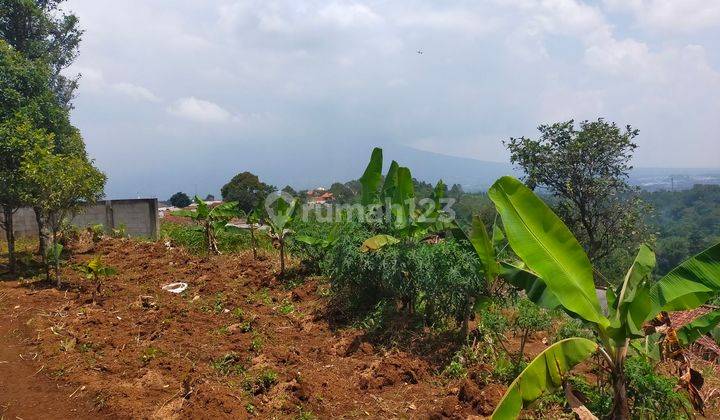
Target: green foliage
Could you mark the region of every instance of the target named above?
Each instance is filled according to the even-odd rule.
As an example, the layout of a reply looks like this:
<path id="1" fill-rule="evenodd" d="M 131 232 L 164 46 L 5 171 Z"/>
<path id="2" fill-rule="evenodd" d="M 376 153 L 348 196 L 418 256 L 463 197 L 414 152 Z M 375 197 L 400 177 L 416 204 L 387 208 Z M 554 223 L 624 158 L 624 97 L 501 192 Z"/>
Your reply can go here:
<path id="1" fill-rule="evenodd" d="M 654 418 L 663 419 L 688 417 L 687 413 L 691 408 L 685 396 L 675 390 L 677 384 L 677 380 L 660 375 L 654 372 L 652 365 L 645 359 L 637 357 L 628 359 L 625 364 L 628 386 L 627 390 L 628 396 L 631 400 L 632 413 L 634 418 Z"/>
<path id="2" fill-rule="evenodd" d="M 572 368 L 595 352 L 598 346 L 592 341 L 581 338 L 571 338 L 554 344 L 546 349 L 532 361 L 528 365 L 509 387 L 507 392 L 494 411 L 492 418 L 499 419 L 516 418 L 523 407 L 527 407 L 541 396 L 561 386 L 564 378 Z"/>
<path id="3" fill-rule="evenodd" d="M 102 278 L 114 275 L 118 272 L 112 267 L 108 266 L 103 263 L 100 256 L 96 256 L 85 264 L 76 266 L 76 270 L 84 274 L 87 279 L 93 281 L 95 285 L 95 289 L 93 291 L 93 301 L 96 301 L 97 294 L 101 293 Z"/>
<path id="4" fill-rule="evenodd" d="M 501 274 L 512 284 L 522 284 L 531 300 L 550 308 L 559 307 L 571 315 L 594 325 L 605 361 L 611 368 L 614 377 L 613 384 L 615 398 L 612 417 L 629 417 L 628 401 L 623 390 L 626 385 L 622 375 L 626 358 L 628 343 L 632 337 L 643 337 L 642 324 L 662 311 L 694 309 L 720 292 L 720 243 L 685 261 L 653 285 L 648 280 L 655 263 L 654 253 L 647 246 L 641 246 L 637 256 L 617 291 L 608 288 L 609 319 L 600 309 L 592 280 L 592 268 L 585 254 L 574 237 L 556 215 L 526 187 L 513 178 L 503 177 L 494 184 L 489 193 L 497 207 L 511 247 L 527 266 L 527 270 L 522 266 Z M 524 385 L 521 400 L 511 386 L 502 402 L 496 410 L 496 415 L 516 416 L 521 408 L 552 387 L 547 380 L 537 376 Z M 549 369 L 549 361 L 536 358 L 529 366 L 539 363 Z M 580 338 L 570 338 L 560 343 L 570 340 L 585 340 Z M 551 383 L 557 385 L 559 378 Z M 518 271 L 522 280 L 518 281 Z"/>
<path id="5" fill-rule="evenodd" d="M 224 201 L 232 201 L 237 202 L 240 209 L 246 213 L 250 212 L 261 204 L 270 193 L 276 191 L 276 187 L 261 182 L 257 176 L 249 172 L 244 172 L 234 176 L 229 182 L 222 187 L 221 192 Z"/>
<path id="6" fill-rule="evenodd" d="M 636 189 L 631 188 L 627 182 L 632 155 L 637 146 L 632 142 L 639 132 L 628 126 L 623 130 L 615 124 L 599 119 L 595 121 L 582 121 L 577 128 L 573 120 L 538 127 L 540 138 L 536 140 L 523 137 L 511 139 L 505 143 L 511 154 L 511 162 L 520 166 L 526 174 L 525 180 L 532 190 L 537 187 L 549 189 L 555 199 L 555 209 L 574 234 L 584 246 L 591 261 L 604 272 L 606 278 L 615 279 L 613 268 L 618 265 L 622 267 L 625 261 L 616 261 L 611 258 L 616 250 L 633 249 L 650 237 L 643 221 L 647 208 L 638 198 Z"/>
<path id="7" fill-rule="evenodd" d="M 643 193 L 642 198 L 654 208 L 654 212 L 647 217 L 647 221 L 657 233 L 657 241 L 656 245 L 658 274 L 663 275 L 689 257 L 694 255 L 720 241 L 720 185 L 696 185 L 692 189 L 683 191 L 664 191 Z"/>
<path id="8" fill-rule="evenodd" d="M 189 196 L 183 192 L 177 192 L 171 196 L 168 201 L 172 206 L 179 208 L 183 208 L 189 206 L 192 202 Z"/>
<path id="9" fill-rule="evenodd" d="M 580 320 L 571 318 L 564 314 L 560 314 L 562 321 L 556 331 L 553 341 L 558 341 L 573 337 L 580 337 L 590 339 L 594 338 L 592 331 L 585 327 Z"/>
<path id="10" fill-rule="evenodd" d="M 451 239 L 447 239 L 437 244 L 406 242 L 374 252 L 364 253 L 359 249 L 359 245 L 367 235 L 367 228 L 355 223 L 347 223 L 338 234 L 339 239 L 328 251 L 325 259 L 321 265 L 323 271 L 330 279 L 332 291 L 335 297 L 342 297 L 349 313 L 360 317 L 372 310 L 381 302 L 398 302 L 409 312 L 421 316 L 429 324 L 442 324 L 451 319 L 462 320 L 468 308 L 468 298 L 484 291 L 485 284 L 476 260 L 466 245 Z"/>
<path id="11" fill-rule="evenodd" d="M 242 212 L 238 207 L 238 203 L 234 202 L 227 202 L 211 208 L 208 204 L 199 197 L 195 195 L 194 200 L 196 206 L 196 210 L 178 210 L 171 214 L 182 217 L 188 217 L 198 224 L 197 228 L 203 232 L 204 236 L 204 244 L 209 252 L 217 254 L 221 253 L 218 243 L 217 237 L 220 232 L 229 230 L 227 224 L 232 218 L 244 216 Z"/>
<path id="12" fill-rule="evenodd" d="M 237 353 L 231 352 L 211 361 L 211 368 L 223 376 L 243 374 L 246 370 L 242 363 L 241 358 Z"/>
<path id="13" fill-rule="evenodd" d="M 606 387 L 597 387 L 590 384 L 582 377 L 578 376 L 572 376 L 568 379 L 574 390 L 580 393 L 588 399 L 585 405 L 593 414 L 600 418 L 606 418 L 611 412 L 613 401 L 611 392 L 607 392 Z"/>
<path id="14" fill-rule="evenodd" d="M 522 299 L 518 300 L 516 317 L 513 324 L 514 329 L 518 332 L 535 332 L 549 329 L 552 321 L 550 314 L 544 309 L 537 306 L 527 299 Z"/>

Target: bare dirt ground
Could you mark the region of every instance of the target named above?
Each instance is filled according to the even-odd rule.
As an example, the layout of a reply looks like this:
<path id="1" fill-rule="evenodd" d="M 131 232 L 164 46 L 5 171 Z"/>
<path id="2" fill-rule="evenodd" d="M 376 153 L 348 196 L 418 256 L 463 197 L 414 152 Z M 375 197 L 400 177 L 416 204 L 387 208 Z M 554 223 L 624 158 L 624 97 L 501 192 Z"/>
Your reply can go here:
<path id="1" fill-rule="evenodd" d="M 118 269 L 118 274 L 106 280 L 102 302 L 92 304 L 89 282 L 69 267 L 62 270 L 67 286 L 60 291 L 42 282 L 28 282 L 15 279 L 0 281 L 0 392 L 0 415 L 6 418 L 79 418 L 99 416 L 117 418 L 246 418 L 250 417 L 307 418 L 311 417 L 434 418 L 465 418 L 472 415 L 489 415 L 504 391 L 502 385 L 484 384 L 478 372 L 469 372 L 468 379 L 450 380 L 440 375 L 454 349 L 445 337 L 429 337 L 400 346 L 382 347 L 372 343 L 361 330 L 335 326 L 329 313 L 324 284 L 311 278 L 293 288 L 275 279 L 275 259 L 255 261 L 250 254 L 203 257 L 191 255 L 181 249 L 168 249 L 162 244 L 120 240 L 108 240 L 73 252 L 71 266 L 101 254 L 105 263 Z M 161 286 L 177 280 L 189 283 L 188 290 L 180 296 L 161 290 Z M 543 348 L 539 336 L 531 347 Z"/>

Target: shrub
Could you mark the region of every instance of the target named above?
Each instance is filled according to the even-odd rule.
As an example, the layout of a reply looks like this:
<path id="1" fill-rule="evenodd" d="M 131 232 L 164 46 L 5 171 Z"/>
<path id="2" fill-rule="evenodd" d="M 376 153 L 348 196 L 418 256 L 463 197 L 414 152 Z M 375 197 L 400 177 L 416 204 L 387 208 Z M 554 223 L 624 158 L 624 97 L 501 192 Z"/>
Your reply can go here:
<path id="1" fill-rule="evenodd" d="M 451 320 L 461 321 L 468 309 L 469 296 L 485 288 L 475 257 L 460 243 L 449 238 L 433 245 L 420 242 L 404 242 L 369 253 L 362 253 L 359 247 L 363 240 L 369 236 L 367 228 L 353 223 L 348 223 L 340 234 L 337 242 L 329 248 L 321 266 L 325 274 L 330 277 L 332 294 L 341 300 L 349 312 L 362 318 L 382 302 L 399 303 L 409 314 L 421 317 L 426 324 L 440 326 Z"/>
<path id="2" fill-rule="evenodd" d="M 693 411 L 684 395 L 675 390 L 677 380 L 655 373 L 652 365 L 644 358 L 633 357 L 627 359 L 625 365 L 628 386 L 627 392 L 631 402 L 631 409 L 635 418 L 677 418 L 686 417 L 688 412 Z"/>

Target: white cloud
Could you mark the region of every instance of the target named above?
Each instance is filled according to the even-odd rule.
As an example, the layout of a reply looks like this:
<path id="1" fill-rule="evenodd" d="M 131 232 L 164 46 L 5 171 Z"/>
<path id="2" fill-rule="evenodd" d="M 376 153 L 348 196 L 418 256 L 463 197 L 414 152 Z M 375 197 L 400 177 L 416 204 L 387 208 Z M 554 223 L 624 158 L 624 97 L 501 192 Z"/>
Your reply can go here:
<path id="1" fill-rule="evenodd" d="M 131 83 L 123 82 L 111 85 L 114 90 L 136 100 L 142 100 L 152 102 L 161 102 L 162 100 L 148 89 L 144 87 L 133 84 Z"/>
<path id="2" fill-rule="evenodd" d="M 215 103 L 193 97 L 187 97 L 178 100 L 168 108 L 168 112 L 176 116 L 197 122 L 206 123 L 221 123 L 229 121 L 232 119 L 231 113 Z"/>
<path id="3" fill-rule="evenodd" d="M 371 8 L 366 5 L 355 3 L 343 3 L 333 2 L 322 8 L 318 12 L 318 17 L 323 21 L 343 27 L 347 27 L 357 25 L 368 25 L 380 22 L 383 19 L 375 13 Z"/>
<path id="4" fill-rule="evenodd" d="M 720 1 L 713 0 L 604 0 L 604 4 L 609 11 L 630 12 L 644 26 L 658 31 L 683 32 L 694 32 L 720 25 Z"/>

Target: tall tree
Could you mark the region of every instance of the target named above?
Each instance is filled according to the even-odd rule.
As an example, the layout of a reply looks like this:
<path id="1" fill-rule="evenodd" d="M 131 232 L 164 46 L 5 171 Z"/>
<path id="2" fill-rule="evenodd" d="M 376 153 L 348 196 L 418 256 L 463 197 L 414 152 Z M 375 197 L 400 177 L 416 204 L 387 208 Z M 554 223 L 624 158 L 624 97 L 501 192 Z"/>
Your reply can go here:
<path id="1" fill-rule="evenodd" d="M 0 207 L 2 207 L 2 218 L 0 223 L 5 231 L 8 243 L 10 270 L 15 270 L 13 213 L 23 204 L 24 184 L 21 171 L 21 165 L 27 154 L 37 143 L 42 142 L 48 146 L 54 138 L 38 127 L 38 117 L 47 104 L 54 102 L 54 98 L 48 86 L 49 70 L 46 66 L 26 59 L 5 42 L 0 39 L 0 186 Z"/>
<path id="2" fill-rule="evenodd" d="M 221 192 L 224 201 L 237 201 L 240 209 L 247 213 L 251 212 L 255 208 L 271 193 L 276 191 L 276 187 L 264 183 L 259 180 L 258 176 L 248 172 L 243 172 L 233 177 L 229 182 L 222 187 Z"/>
<path id="3" fill-rule="evenodd" d="M 54 135 L 55 140 L 54 153 L 86 157 L 84 143 L 78 130 L 70 124 L 69 112 L 72 108 L 72 101 L 80 76 L 68 77 L 60 73 L 73 63 L 78 54 L 83 31 L 79 28 L 78 19 L 74 14 L 63 11 L 59 6 L 66 0 L 0 0 L 0 37 L 31 61 L 44 61 L 49 67 L 49 85 L 56 98 L 37 112 L 42 119 L 41 126 Z M 44 255 L 46 242 L 44 224 L 39 209 L 35 209 L 39 240 L 39 254 Z"/>
<path id="4" fill-rule="evenodd" d="M 187 194 L 183 192 L 177 192 L 170 197 L 169 202 L 173 207 L 183 208 L 188 206 L 191 204 L 191 200 Z"/>
<path id="5" fill-rule="evenodd" d="M 51 68 L 50 80 L 52 89 L 61 105 L 66 109 L 71 109 L 74 92 L 78 85 L 79 76 L 67 77 L 60 72 L 72 64 L 77 56 L 83 31 L 78 27 L 78 19 L 76 15 L 63 11 L 59 6 L 66 0 L 0 0 L 0 37 L 6 41 L 30 60 L 41 60 L 47 63 Z"/>
<path id="6" fill-rule="evenodd" d="M 106 180 L 106 176 L 96 168 L 86 159 L 78 156 L 53 154 L 51 149 L 36 147 L 31 153 L 31 157 L 25 160 L 22 167 L 23 175 L 27 185 L 25 201 L 32 205 L 38 211 L 51 233 L 52 249 L 55 255 L 53 259 L 57 285 L 61 282 L 59 270 L 58 233 L 62 223 L 69 220 L 85 207 L 94 203 L 102 197 Z"/>
<path id="7" fill-rule="evenodd" d="M 581 121 L 577 127 L 573 120 L 538 127 L 540 134 L 539 139 L 513 138 L 504 143 L 511 153 L 511 162 L 520 166 L 526 175 L 524 180 L 529 187 L 545 189 L 553 195 L 556 210 L 584 246 L 590 259 L 606 277 L 620 276 L 611 267 L 624 265 L 610 264 L 615 259 L 625 257 L 617 254 L 625 249 L 634 249 L 649 235 L 642 218 L 647 208 L 638 197 L 636 188 L 631 187 L 627 181 L 631 168 L 630 161 L 637 146 L 633 141 L 639 132 L 628 125 L 623 129 L 601 118 L 596 121 Z"/>

